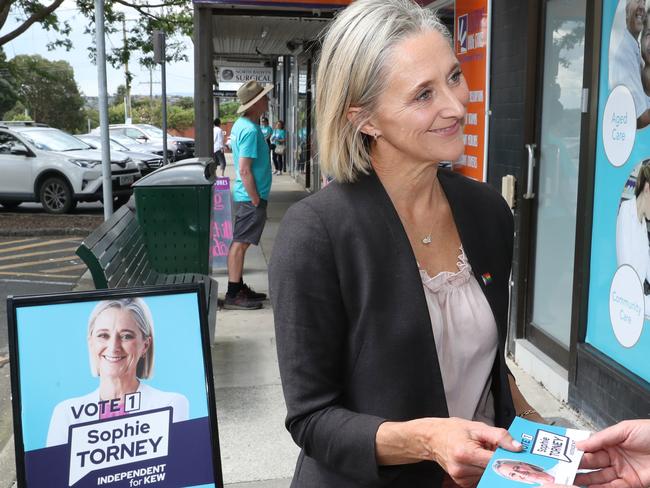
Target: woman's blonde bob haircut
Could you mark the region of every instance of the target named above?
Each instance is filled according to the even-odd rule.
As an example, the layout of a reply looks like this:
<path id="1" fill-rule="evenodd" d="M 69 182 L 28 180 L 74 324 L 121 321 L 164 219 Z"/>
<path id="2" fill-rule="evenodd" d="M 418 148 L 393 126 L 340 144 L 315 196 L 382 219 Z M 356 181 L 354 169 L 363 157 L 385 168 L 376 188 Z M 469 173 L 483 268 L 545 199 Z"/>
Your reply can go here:
<path id="1" fill-rule="evenodd" d="M 437 31 L 447 39 L 451 39 L 449 32 L 432 11 L 421 7 L 410 0 L 357 0 L 339 14 L 325 32 L 317 75 L 317 89 L 315 106 L 317 117 L 317 138 L 321 167 L 325 173 L 340 182 L 353 182 L 361 174 L 366 174 L 371 170 L 370 151 L 371 136 L 359 131 L 374 112 L 378 98 L 385 88 L 389 63 L 394 46 L 410 36 L 429 31 Z M 351 106 L 360 109 L 353 123 L 349 121 L 347 115 Z"/>
<path id="2" fill-rule="evenodd" d="M 150 337 L 150 343 L 143 357 L 139 359 L 136 368 L 136 376 L 141 379 L 148 379 L 153 375 L 154 357 L 154 335 L 153 320 L 151 312 L 148 306 L 143 299 L 137 297 L 109 300 L 104 300 L 97 303 L 90 315 L 88 323 L 88 339 L 91 338 L 95 323 L 100 314 L 108 309 L 113 308 L 130 312 L 131 315 L 143 336 L 143 341 Z M 96 377 L 99 376 L 99 371 L 89 347 L 89 355 L 91 374 Z"/>

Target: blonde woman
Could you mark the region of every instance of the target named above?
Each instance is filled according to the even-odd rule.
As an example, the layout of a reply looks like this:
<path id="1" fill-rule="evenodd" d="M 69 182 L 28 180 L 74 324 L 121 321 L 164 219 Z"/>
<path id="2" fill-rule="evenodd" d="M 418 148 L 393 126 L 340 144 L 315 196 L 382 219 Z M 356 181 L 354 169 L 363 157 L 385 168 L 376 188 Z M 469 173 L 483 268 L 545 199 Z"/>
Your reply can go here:
<path id="1" fill-rule="evenodd" d="M 172 407 L 172 420 L 176 422 L 187 420 L 189 415 L 189 402 L 184 395 L 156 389 L 140 381 L 153 376 L 154 356 L 154 338 L 153 321 L 149 307 L 141 297 L 99 301 L 89 316 L 87 339 L 91 374 L 99 379 L 99 387 L 87 395 L 62 401 L 54 409 L 49 426 L 46 447 L 68 443 L 69 426 L 95 420 L 101 420 L 163 407 Z"/>
<path id="2" fill-rule="evenodd" d="M 462 486 L 475 486 L 497 444 L 516 451 L 521 447 L 504 431 L 516 414 L 542 421 L 521 395 L 505 364 L 504 354 L 513 235 L 512 215 L 502 197 L 490 187 L 437 167 L 441 160 L 457 160 L 463 153 L 463 127 L 469 91 L 445 28 L 429 10 L 407 0 L 358 0 L 338 15 L 324 38 L 317 78 L 316 111 L 320 157 L 324 171 L 336 181 L 295 205 L 286 214 L 277 237 L 285 245 L 272 253 L 270 279 L 281 377 L 288 411 L 286 426 L 301 450 L 291 487 L 376 487 L 433 488 L 452 481 Z"/>

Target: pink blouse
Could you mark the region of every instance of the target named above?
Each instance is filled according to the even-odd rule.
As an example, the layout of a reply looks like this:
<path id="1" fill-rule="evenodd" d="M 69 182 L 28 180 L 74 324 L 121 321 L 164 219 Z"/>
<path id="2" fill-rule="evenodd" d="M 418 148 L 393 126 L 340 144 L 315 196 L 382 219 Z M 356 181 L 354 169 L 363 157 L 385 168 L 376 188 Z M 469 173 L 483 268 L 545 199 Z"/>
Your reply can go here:
<path id="1" fill-rule="evenodd" d="M 431 278 L 425 270 L 419 269 L 431 320 L 448 409 L 449 416 L 484 422 L 494 426 L 494 400 L 491 393 L 491 373 L 497 352 L 498 340 L 497 326 L 489 304 L 478 283 L 474 278 L 471 267 L 461 245 L 457 272 L 444 271 Z"/>

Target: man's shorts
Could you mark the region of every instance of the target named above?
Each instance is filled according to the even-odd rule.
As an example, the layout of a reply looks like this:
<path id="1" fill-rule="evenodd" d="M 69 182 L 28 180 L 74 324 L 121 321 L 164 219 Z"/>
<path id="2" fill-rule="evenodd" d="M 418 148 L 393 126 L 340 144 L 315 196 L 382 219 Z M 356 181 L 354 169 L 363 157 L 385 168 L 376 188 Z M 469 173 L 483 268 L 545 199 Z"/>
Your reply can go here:
<path id="1" fill-rule="evenodd" d="M 249 243 L 254 245 L 258 245 L 264 228 L 267 217 L 267 200 L 261 199 L 257 208 L 250 202 L 235 202 L 235 214 L 233 234 L 233 241 L 238 242 Z"/>

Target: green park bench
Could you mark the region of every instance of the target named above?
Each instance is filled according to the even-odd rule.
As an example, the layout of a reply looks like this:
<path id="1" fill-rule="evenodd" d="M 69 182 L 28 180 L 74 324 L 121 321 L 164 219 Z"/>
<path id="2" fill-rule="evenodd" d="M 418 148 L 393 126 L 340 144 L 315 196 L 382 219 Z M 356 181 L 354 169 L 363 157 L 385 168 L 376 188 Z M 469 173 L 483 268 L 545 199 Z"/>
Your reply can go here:
<path id="1" fill-rule="evenodd" d="M 91 273 L 96 289 L 141 287 L 146 286 L 191 283 L 203 283 L 207 308 L 208 325 L 210 330 L 210 338 L 212 343 L 216 319 L 218 283 L 207 275 L 192 273 L 168 274 L 157 272 L 151 265 L 143 232 L 134 212 L 124 205 L 83 240 L 76 252 L 87 266 Z"/>

